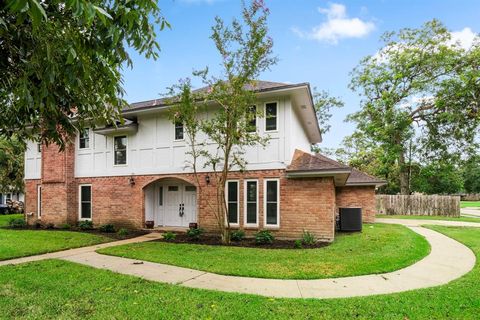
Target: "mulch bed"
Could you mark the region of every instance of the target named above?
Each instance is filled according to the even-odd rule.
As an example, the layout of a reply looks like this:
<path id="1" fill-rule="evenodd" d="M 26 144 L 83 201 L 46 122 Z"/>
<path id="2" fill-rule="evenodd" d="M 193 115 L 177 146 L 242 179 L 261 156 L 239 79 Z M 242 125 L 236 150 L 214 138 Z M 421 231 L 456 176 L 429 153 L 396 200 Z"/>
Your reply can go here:
<path id="1" fill-rule="evenodd" d="M 237 247 L 263 248 L 266 249 L 295 249 L 295 240 L 285 240 L 275 239 L 272 244 L 257 244 L 254 238 L 246 238 L 241 241 L 233 241 L 228 245 L 222 244 L 220 237 L 208 235 L 202 235 L 199 240 L 193 240 L 184 234 L 176 234 L 176 238 L 174 240 L 170 240 L 158 239 L 151 242 L 183 243 L 203 245 L 228 246 Z M 309 249 L 320 248 L 328 246 L 331 243 L 325 242 L 318 242 L 313 245 L 309 246 L 305 245 L 301 245 L 303 249 Z"/>

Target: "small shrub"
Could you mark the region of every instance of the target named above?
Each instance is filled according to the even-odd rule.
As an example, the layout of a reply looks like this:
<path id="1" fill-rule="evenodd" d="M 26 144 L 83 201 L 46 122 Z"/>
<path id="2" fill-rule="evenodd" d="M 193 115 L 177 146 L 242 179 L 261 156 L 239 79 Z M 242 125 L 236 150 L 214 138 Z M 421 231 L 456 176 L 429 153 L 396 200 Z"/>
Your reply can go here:
<path id="1" fill-rule="evenodd" d="M 264 230 L 257 232 L 255 235 L 255 242 L 258 244 L 269 244 L 273 243 L 274 239 L 275 239 L 272 233 L 268 230 Z"/>
<path id="2" fill-rule="evenodd" d="M 54 229 L 55 225 L 52 223 L 48 223 L 45 225 L 45 229 Z"/>
<path id="3" fill-rule="evenodd" d="M 27 225 L 26 224 L 25 220 L 20 218 L 15 218 L 17 219 L 11 219 L 9 222 L 9 226 L 12 228 L 23 228 Z"/>
<path id="4" fill-rule="evenodd" d="M 170 231 L 167 232 L 163 234 L 163 239 L 166 241 L 172 241 L 176 239 L 176 234 Z"/>
<path id="5" fill-rule="evenodd" d="M 302 240 L 298 239 L 296 241 L 295 239 L 294 246 L 296 249 L 301 249 L 303 248 L 302 244 Z"/>
<path id="6" fill-rule="evenodd" d="M 317 241 L 317 240 L 314 234 L 308 231 L 303 230 L 302 239 L 303 244 L 311 246 L 315 244 Z"/>
<path id="7" fill-rule="evenodd" d="M 59 227 L 60 229 L 67 230 L 71 229 L 72 227 L 70 224 L 66 223 L 62 224 L 60 224 Z"/>
<path id="8" fill-rule="evenodd" d="M 34 224 L 34 227 L 37 229 L 41 229 L 43 226 L 42 222 L 37 220 Z"/>
<path id="9" fill-rule="evenodd" d="M 88 220 L 86 220 L 78 222 L 78 225 L 79 229 L 84 230 L 92 230 L 93 228 L 93 222 Z"/>
<path id="10" fill-rule="evenodd" d="M 129 231 L 128 230 L 124 228 L 120 228 L 117 233 L 118 235 L 122 237 L 126 237 L 129 233 Z"/>
<path id="11" fill-rule="evenodd" d="M 199 240 L 201 235 L 203 234 L 204 230 L 201 228 L 192 228 L 187 231 L 187 235 L 190 240 L 194 240 L 195 241 Z"/>
<path id="12" fill-rule="evenodd" d="M 99 227 L 99 231 L 105 233 L 115 233 L 115 228 L 113 224 L 104 224 L 106 225 L 102 225 Z"/>
<path id="13" fill-rule="evenodd" d="M 245 237 L 245 232 L 242 230 L 237 230 L 230 233 L 230 239 L 233 241 L 238 241 L 236 242 L 242 241 Z"/>

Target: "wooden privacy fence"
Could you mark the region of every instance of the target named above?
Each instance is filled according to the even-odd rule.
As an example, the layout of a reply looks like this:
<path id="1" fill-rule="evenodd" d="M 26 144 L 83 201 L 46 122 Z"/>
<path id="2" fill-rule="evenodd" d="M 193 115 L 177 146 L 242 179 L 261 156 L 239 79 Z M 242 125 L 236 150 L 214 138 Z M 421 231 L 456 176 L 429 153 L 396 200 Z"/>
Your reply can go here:
<path id="1" fill-rule="evenodd" d="M 376 195 L 376 211 L 378 214 L 395 215 L 414 215 L 437 216 L 443 216 L 460 217 L 460 196 L 422 195 Z"/>

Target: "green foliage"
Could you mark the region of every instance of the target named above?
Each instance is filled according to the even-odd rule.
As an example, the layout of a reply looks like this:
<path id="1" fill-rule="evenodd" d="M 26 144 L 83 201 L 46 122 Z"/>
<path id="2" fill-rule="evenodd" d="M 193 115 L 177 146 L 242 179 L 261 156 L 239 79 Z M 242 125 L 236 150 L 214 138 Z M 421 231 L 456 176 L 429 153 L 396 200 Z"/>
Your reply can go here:
<path id="1" fill-rule="evenodd" d="M 104 224 L 99 227 L 99 231 L 105 233 L 114 233 L 116 232 L 115 228 L 113 224 Z"/>
<path id="2" fill-rule="evenodd" d="M 66 223 L 62 224 L 61 224 L 58 226 L 60 229 L 67 230 L 71 229 L 72 227 L 70 224 Z"/>
<path id="3" fill-rule="evenodd" d="M 201 236 L 204 232 L 205 231 L 201 228 L 191 228 L 193 229 L 188 229 L 186 233 L 189 239 L 195 241 L 199 240 Z"/>
<path id="4" fill-rule="evenodd" d="M 317 241 L 317 240 L 314 234 L 308 231 L 304 230 L 303 229 L 302 236 L 302 240 L 303 244 L 310 246 L 315 244 Z"/>
<path id="5" fill-rule="evenodd" d="M 92 230 L 93 228 L 93 222 L 89 220 L 78 221 L 78 228 L 82 230 Z"/>
<path id="6" fill-rule="evenodd" d="M 176 239 L 176 234 L 170 231 L 167 232 L 163 234 L 163 239 L 167 241 L 172 241 Z"/>
<path id="7" fill-rule="evenodd" d="M 314 106 L 316 113 L 321 133 L 324 134 L 330 130 L 331 126 L 329 122 L 332 116 L 331 110 L 334 108 L 340 108 L 344 106 L 344 102 L 340 98 L 336 97 L 332 97 L 327 91 L 317 91 L 315 87 L 314 90 L 313 96 L 314 102 Z"/>
<path id="8" fill-rule="evenodd" d="M 480 155 L 473 155 L 468 158 L 465 162 L 463 166 L 463 171 L 464 187 L 466 192 L 471 193 L 480 193 Z"/>
<path id="9" fill-rule="evenodd" d="M 55 228 L 55 227 L 54 223 L 49 223 L 45 224 L 45 229 L 46 229 L 50 230 Z"/>
<path id="10" fill-rule="evenodd" d="M 455 166 L 449 163 L 441 163 L 433 163 L 425 165 L 419 168 L 417 173 L 412 176 L 412 191 L 414 191 L 429 194 L 453 194 L 461 192 L 463 188 L 463 179 L 461 171 Z"/>
<path id="11" fill-rule="evenodd" d="M 245 237 L 245 232 L 242 230 L 236 230 L 230 233 L 230 239 L 237 242 L 242 241 Z"/>
<path id="12" fill-rule="evenodd" d="M 302 249 L 303 247 L 302 242 L 303 244 L 302 240 L 298 239 L 296 241 L 295 239 L 294 246 L 297 249 Z"/>
<path id="13" fill-rule="evenodd" d="M 24 160 L 25 144 L 18 140 L 18 139 L 15 135 L 10 138 L 0 137 L 0 190 L 14 192 L 23 192 L 24 188 Z"/>
<path id="14" fill-rule="evenodd" d="M 99 0 L 89 1 L 80 0 L 70 1 L 9 0 L 0 2 L 0 73 L 2 77 L 0 84 L 0 131 L 8 136 L 16 133 L 22 142 L 29 138 L 41 139 L 46 142 L 55 142 L 63 146 L 66 139 L 78 130 L 96 123 L 114 123 L 114 120 L 120 120 L 120 110 L 127 105 L 123 95 L 121 68 L 133 65 L 127 49 L 131 49 L 148 58 L 158 58 L 159 46 L 156 40 L 156 30 L 161 30 L 168 25 L 161 13 L 156 1 L 126 1 L 122 0 L 104 1 Z"/>
<path id="15" fill-rule="evenodd" d="M 118 235 L 122 237 L 126 237 L 129 233 L 128 229 L 124 228 L 120 228 L 117 233 Z"/>
<path id="16" fill-rule="evenodd" d="M 14 218 L 9 221 L 9 226 L 12 228 L 22 228 L 26 227 L 26 223 L 24 219 L 22 218 Z"/>
<path id="17" fill-rule="evenodd" d="M 258 244 L 272 244 L 275 238 L 272 233 L 268 230 L 261 230 L 255 234 L 255 242 Z"/>
<path id="18" fill-rule="evenodd" d="M 480 118 L 476 98 L 480 93 L 477 80 L 480 76 L 480 46 L 476 42 L 469 51 L 451 42 L 451 33 L 438 20 L 433 20 L 418 29 L 403 29 L 398 32 L 388 32 L 382 38 L 385 46 L 374 55 L 364 58 L 353 71 L 350 87 L 362 97 L 361 110 L 349 116 L 349 120 L 357 124 L 357 136 L 363 139 L 371 152 L 380 147 L 381 153 L 379 168 L 385 172 L 384 176 L 389 178 L 393 170 L 398 170 L 398 182 L 401 194 L 410 193 L 410 172 L 412 159 L 453 159 L 466 149 L 474 146 Z"/>

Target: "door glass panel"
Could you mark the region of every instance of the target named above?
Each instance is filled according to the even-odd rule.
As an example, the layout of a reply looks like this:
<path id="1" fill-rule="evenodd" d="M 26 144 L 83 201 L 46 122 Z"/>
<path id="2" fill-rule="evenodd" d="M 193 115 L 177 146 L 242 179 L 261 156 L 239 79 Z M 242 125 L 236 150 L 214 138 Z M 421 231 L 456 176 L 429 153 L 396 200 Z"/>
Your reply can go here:
<path id="1" fill-rule="evenodd" d="M 159 187 L 159 206 L 163 206 L 163 187 Z"/>
<path id="2" fill-rule="evenodd" d="M 168 191 L 172 192 L 172 191 L 174 192 L 179 190 L 178 186 L 168 186 Z"/>
<path id="3" fill-rule="evenodd" d="M 196 191 L 196 187 L 194 186 L 185 186 L 185 191 L 194 192 Z"/>

